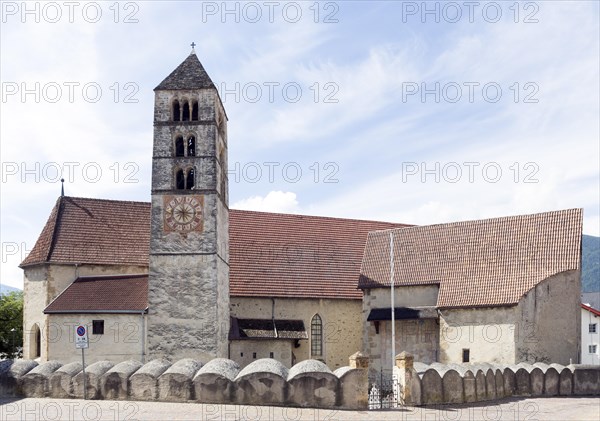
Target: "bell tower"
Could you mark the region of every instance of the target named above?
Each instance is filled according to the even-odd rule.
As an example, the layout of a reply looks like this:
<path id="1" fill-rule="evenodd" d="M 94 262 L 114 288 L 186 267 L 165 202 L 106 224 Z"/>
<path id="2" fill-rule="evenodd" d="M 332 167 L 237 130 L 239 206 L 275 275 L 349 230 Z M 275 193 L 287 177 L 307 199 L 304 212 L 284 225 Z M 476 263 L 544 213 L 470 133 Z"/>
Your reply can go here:
<path id="1" fill-rule="evenodd" d="M 227 357 L 229 325 L 229 243 L 227 157 L 227 118 L 217 90 L 195 53 L 192 43 L 192 52 L 174 71 L 155 88 L 153 159 L 152 167 L 151 234 L 149 264 L 148 352 L 151 358 L 167 357 L 173 360 L 188 357 L 199 359 Z"/>

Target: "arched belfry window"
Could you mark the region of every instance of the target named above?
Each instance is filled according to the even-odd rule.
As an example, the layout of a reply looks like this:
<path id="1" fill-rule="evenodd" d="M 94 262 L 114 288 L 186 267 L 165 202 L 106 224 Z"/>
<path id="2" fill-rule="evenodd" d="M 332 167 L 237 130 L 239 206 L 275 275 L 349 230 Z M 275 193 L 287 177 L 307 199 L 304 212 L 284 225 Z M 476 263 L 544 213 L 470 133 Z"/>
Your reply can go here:
<path id="1" fill-rule="evenodd" d="M 311 321 L 311 358 L 318 357 L 322 357 L 323 353 L 323 331 L 322 320 L 319 314 L 315 314 Z"/>
<path id="2" fill-rule="evenodd" d="M 183 190 L 185 187 L 185 179 L 184 172 L 182 169 L 178 169 L 176 172 L 176 189 L 181 190 Z"/>
<path id="3" fill-rule="evenodd" d="M 191 135 L 189 135 L 187 141 L 187 156 L 196 156 L 196 140 L 195 136 Z"/>
<path id="4" fill-rule="evenodd" d="M 187 100 L 185 101 L 183 101 L 182 108 L 182 121 L 189 121 L 190 119 L 190 113 L 189 104 Z"/>
<path id="5" fill-rule="evenodd" d="M 198 119 L 198 103 L 197 101 L 193 101 L 192 110 L 192 119 L 193 121 L 197 121 Z"/>
<path id="6" fill-rule="evenodd" d="M 186 188 L 187 190 L 191 190 L 194 189 L 195 185 L 195 170 L 192 168 L 188 170 L 186 178 Z"/>
<path id="7" fill-rule="evenodd" d="M 175 172 L 175 182 L 177 190 L 191 190 L 195 189 L 195 183 L 196 179 L 195 168 L 191 168 L 185 169 L 177 168 Z"/>
<path id="8" fill-rule="evenodd" d="M 180 121 L 180 105 L 178 100 L 174 100 L 176 101 L 173 101 L 173 107 L 172 105 L 173 110 L 172 117 L 173 121 Z"/>
<path id="9" fill-rule="evenodd" d="M 176 140 L 175 141 L 175 156 L 177 157 L 181 157 L 185 156 L 185 150 L 183 136 L 177 136 Z"/>

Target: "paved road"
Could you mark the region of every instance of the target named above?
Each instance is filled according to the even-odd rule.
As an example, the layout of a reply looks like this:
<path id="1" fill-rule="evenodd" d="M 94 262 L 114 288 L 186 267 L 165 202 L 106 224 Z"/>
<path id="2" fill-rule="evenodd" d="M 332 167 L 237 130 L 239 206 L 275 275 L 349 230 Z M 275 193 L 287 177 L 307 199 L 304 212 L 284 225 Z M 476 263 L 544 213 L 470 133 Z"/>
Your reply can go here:
<path id="1" fill-rule="evenodd" d="M 548 420 L 567 421 L 600 420 L 600 397 L 563 398 L 507 399 L 474 405 L 452 405 L 423 408 L 404 408 L 395 410 L 375 411 L 337 411 L 318 409 L 308 409 L 207 404 L 109 401 L 94 401 L 27 398 L 19 400 L 0 399 L 0 421 L 23 420 L 49 421 L 66 420 L 112 421 L 117 420 L 217 420 L 222 421 L 245 420 L 277 421 L 281 420 L 340 421 L 352 420 L 453 421 L 472 421 L 476 420 L 511 421 L 521 420 L 534 421 L 544 421 Z"/>

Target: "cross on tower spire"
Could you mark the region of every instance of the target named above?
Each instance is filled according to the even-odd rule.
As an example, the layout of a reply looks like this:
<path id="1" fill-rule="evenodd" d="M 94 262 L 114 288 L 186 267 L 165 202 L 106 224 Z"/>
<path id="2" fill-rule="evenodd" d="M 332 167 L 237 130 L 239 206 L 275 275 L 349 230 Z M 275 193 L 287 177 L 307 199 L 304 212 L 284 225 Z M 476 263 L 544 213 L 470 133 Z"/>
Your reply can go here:
<path id="1" fill-rule="evenodd" d="M 194 47 L 196 46 L 195 42 L 193 42 L 190 44 L 192 48 L 192 53 L 194 51 Z"/>

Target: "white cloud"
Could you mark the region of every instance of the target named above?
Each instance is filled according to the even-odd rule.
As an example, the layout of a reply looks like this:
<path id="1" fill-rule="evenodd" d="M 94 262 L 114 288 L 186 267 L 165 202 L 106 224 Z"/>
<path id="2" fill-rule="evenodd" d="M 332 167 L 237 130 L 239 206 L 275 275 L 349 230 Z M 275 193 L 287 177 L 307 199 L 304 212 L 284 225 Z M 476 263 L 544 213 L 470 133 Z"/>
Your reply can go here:
<path id="1" fill-rule="evenodd" d="M 271 191 L 265 196 L 253 196 L 239 201 L 233 204 L 232 208 L 236 209 L 280 213 L 299 213 L 299 204 L 295 193 L 291 192 L 275 191 Z"/>

